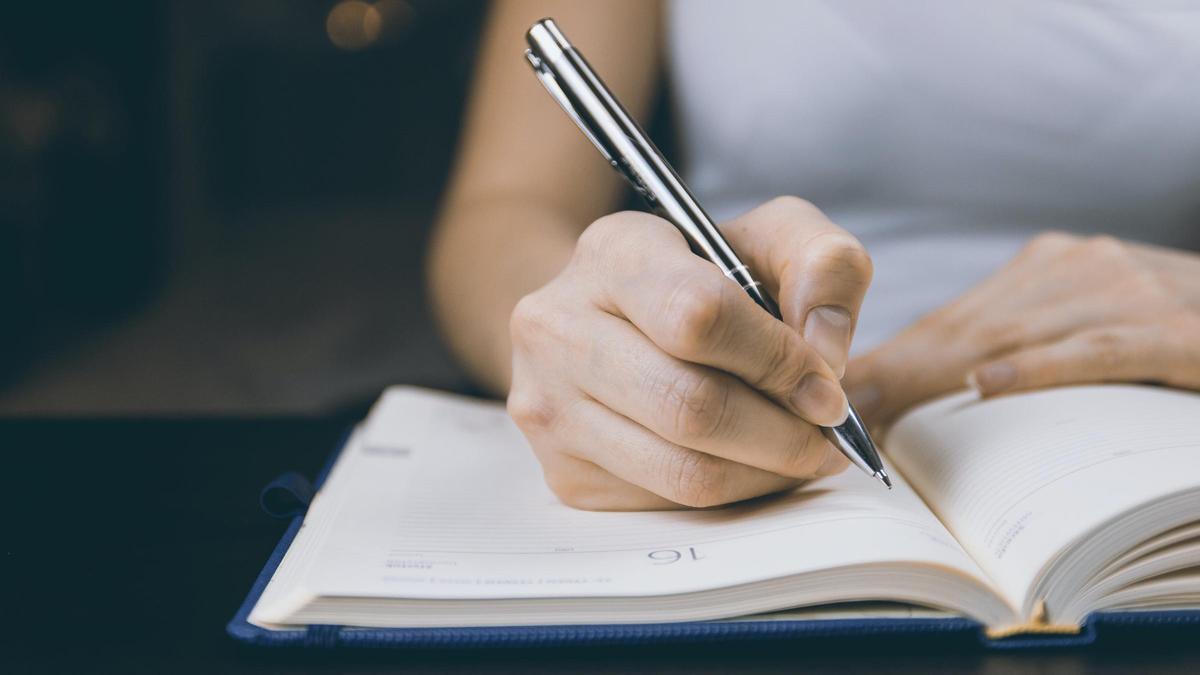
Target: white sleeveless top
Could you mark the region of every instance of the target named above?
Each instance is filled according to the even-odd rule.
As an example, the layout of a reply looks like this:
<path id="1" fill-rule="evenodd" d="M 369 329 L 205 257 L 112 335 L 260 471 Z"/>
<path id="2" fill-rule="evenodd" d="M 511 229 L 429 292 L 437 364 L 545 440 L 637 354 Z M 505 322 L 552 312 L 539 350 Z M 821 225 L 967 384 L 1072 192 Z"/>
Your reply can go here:
<path id="1" fill-rule="evenodd" d="M 675 0 L 668 9 L 668 62 L 683 141 L 684 173 L 703 204 L 717 220 L 729 219 L 778 194 L 794 194 L 811 200 L 863 242 L 875 261 L 876 276 L 860 320 L 854 351 L 871 348 L 923 314 L 957 296 L 1008 260 L 1033 233 L 1048 229 L 1098 233 L 1192 249 L 1200 248 L 1200 0 L 1008 0 L 1001 2 L 858 0 L 733 2 L 728 0 Z"/>

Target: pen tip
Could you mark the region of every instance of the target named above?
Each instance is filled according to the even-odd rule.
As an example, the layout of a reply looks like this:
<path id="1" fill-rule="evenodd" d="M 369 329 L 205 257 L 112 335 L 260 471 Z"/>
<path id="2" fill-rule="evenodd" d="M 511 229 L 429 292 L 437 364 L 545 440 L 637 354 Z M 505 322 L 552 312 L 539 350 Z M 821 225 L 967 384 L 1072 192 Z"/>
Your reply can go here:
<path id="1" fill-rule="evenodd" d="M 890 491 L 894 487 L 888 475 L 885 471 L 881 469 L 873 474 L 875 478 L 879 479 Z"/>

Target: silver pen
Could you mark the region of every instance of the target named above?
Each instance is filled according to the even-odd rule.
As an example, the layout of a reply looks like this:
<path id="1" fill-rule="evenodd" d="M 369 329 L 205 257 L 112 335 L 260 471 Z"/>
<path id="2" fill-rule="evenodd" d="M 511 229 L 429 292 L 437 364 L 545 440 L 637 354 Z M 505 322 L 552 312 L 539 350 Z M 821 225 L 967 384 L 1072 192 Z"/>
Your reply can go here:
<path id="1" fill-rule="evenodd" d="M 571 45 L 552 19 L 546 18 L 535 23 L 526 34 L 528 46 L 525 57 L 544 86 L 614 168 L 623 175 L 656 213 L 672 223 L 681 231 L 694 251 L 717 265 L 726 276 L 741 286 L 760 307 L 782 320 L 779 308 L 768 292 L 740 259 L 675 171 L 591 68 L 576 48 Z M 890 488 L 892 484 L 869 433 L 852 405 L 846 420 L 837 427 L 821 427 L 826 438 L 854 464 Z"/>

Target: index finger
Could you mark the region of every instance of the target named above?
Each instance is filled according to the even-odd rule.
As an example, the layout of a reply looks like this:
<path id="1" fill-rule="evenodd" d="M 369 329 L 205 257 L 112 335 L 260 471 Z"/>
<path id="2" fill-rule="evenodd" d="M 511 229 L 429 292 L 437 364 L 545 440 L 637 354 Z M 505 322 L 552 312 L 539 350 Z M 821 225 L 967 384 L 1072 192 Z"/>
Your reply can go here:
<path id="1" fill-rule="evenodd" d="M 744 261 L 775 296 L 785 322 L 801 334 L 840 377 L 844 372 L 852 337 L 861 305 L 873 274 L 870 256 L 855 237 L 829 220 L 818 208 L 798 197 L 779 197 L 722 225 L 722 230 Z"/>
<path id="2" fill-rule="evenodd" d="M 664 220 L 644 215 L 637 217 L 611 217 L 590 227 L 585 241 L 581 239 L 581 250 L 594 252 L 584 255 L 602 309 L 627 319 L 662 350 L 682 360 L 729 372 L 811 423 L 826 425 L 840 424 L 847 415 L 847 404 L 836 375 L 820 355 L 791 329 L 757 306 L 734 282 L 722 275 L 718 268 L 690 253 L 683 237 Z"/>

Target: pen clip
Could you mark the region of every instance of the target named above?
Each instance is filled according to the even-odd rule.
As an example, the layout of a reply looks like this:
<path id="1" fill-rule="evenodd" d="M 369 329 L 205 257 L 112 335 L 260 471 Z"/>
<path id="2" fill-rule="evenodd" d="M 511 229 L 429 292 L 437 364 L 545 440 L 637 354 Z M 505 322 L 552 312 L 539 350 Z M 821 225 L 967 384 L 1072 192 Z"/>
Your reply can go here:
<path id="1" fill-rule="evenodd" d="M 534 54 L 531 49 L 526 49 L 524 53 L 527 60 L 544 87 L 595 146 L 608 162 L 620 170 L 618 163 L 585 122 L 558 82 L 556 77 L 543 60 Z"/>

